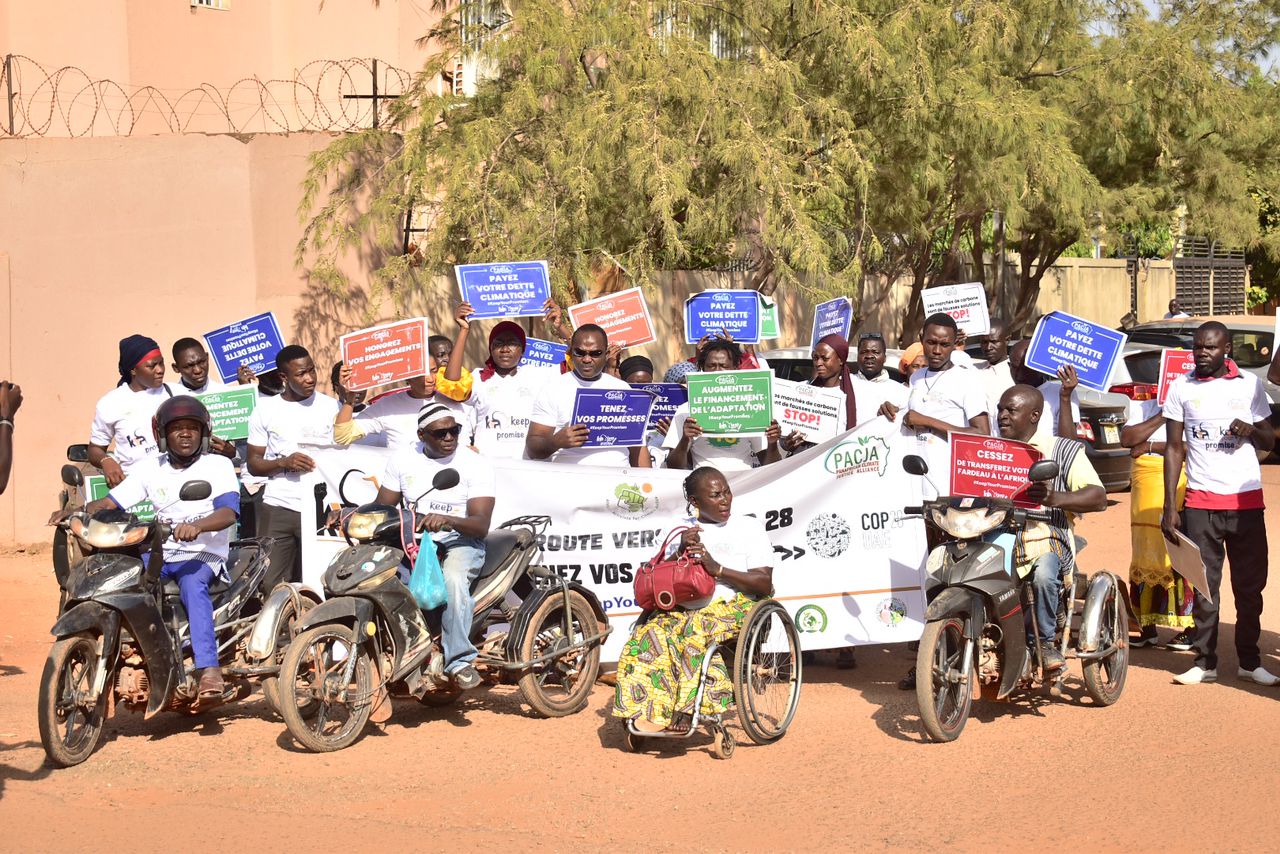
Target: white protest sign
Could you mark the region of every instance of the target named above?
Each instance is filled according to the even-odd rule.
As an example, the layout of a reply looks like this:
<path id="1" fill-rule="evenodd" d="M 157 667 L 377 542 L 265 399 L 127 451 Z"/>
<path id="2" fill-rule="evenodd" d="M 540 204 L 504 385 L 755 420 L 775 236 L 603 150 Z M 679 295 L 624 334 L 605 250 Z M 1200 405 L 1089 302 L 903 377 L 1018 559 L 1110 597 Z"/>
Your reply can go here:
<path id="1" fill-rule="evenodd" d="M 920 292 L 925 316 L 937 313 L 945 313 L 952 317 L 963 332 L 970 336 L 987 335 L 990 331 L 990 319 L 984 287 L 981 282 L 974 282 L 928 288 Z"/>
<path id="2" fill-rule="evenodd" d="M 784 437 L 794 429 L 804 433 L 806 441 L 818 443 L 832 439 L 842 431 L 845 413 L 845 395 L 841 390 L 824 388 L 806 383 L 775 379 L 773 383 L 773 418 L 780 424 Z"/>

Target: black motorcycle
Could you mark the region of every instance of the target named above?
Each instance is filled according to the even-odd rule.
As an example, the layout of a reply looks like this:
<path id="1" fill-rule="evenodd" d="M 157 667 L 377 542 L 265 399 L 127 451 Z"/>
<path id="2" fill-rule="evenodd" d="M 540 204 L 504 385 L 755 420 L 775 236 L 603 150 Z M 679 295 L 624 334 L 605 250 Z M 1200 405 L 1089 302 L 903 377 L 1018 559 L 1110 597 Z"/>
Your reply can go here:
<path id="1" fill-rule="evenodd" d="M 39 697 L 39 732 L 50 763 L 62 768 L 86 761 L 99 744 L 106 719 L 113 714 L 118 703 L 149 718 L 166 709 L 192 715 L 202 711 L 192 662 L 184 648 L 189 644 L 190 630 L 177 583 L 159 578 L 162 560 L 143 561 L 146 551 L 158 556 L 172 529 L 162 522 L 145 522 L 126 510 L 108 509 L 91 514 L 75 513 L 59 524 L 83 556 L 66 570 L 61 613 L 51 632 L 56 638 L 42 674 Z M 272 676 L 279 670 L 274 662 L 253 666 L 244 657 L 245 642 L 255 624 L 265 594 L 260 588 L 268 566 L 267 542 L 257 540 L 233 541 L 227 563 L 229 582 L 216 581 L 210 586 L 220 663 L 228 680 L 223 700 L 235 698 L 248 684 L 233 677 Z M 210 483 L 196 480 L 183 484 L 180 499 L 195 502 L 210 497 Z M 62 469 L 63 481 L 70 488 L 83 486 L 82 472 L 70 464 Z"/>
<path id="2" fill-rule="evenodd" d="M 350 548 L 336 555 L 322 579 L 327 600 L 309 613 L 285 653 L 280 673 L 281 713 L 292 736 L 309 751 L 326 752 L 346 748 L 360 736 L 370 720 L 379 723 L 391 717 L 391 697 L 411 697 L 428 706 L 444 706 L 461 696 L 446 674 L 438 632 L 433 632 L 402 578 L 408 574 L 414 532 L 421 517 L 409 509 L 418 501 L 405 499 L 401 508 L 370 503 L 356 508 L 341 524 Z M 599 670 L 600 646 L 611 630 L 601 604 L 592 592 L 533 563 L 540 554 L 539 535 L 551 521 L 547 516 L 527 516 L 510 520 L 485 537 L 486 559 L 471 590 L 475 603 L 471 637 L 480 654 L 473 664 L 487 682 L 517 682 L 527 704 L 543 718 L 570 715 L 584 708 Z M 432 490 L 452 488 L 458 481 L 457 471 L 445 468 L 434 477 Z"/>
<path id="3" fill-rule="evenodd" d="M 1053 521 L 1048 512 L 1022 508 L 1005 499 L 943 496 L 903 510 L 909 515 L 921 516 L 948 539 L 931 550 L 926 563 L 926 622 L 917 653 L 916 690 L 919 710 L 927 735 L 936 742 L 950 742 L 960 736 L 970 713 L 975 675 L 982 699 L 1004 700 L 1019 688 L 1060 688 L 1067 670 L 1047 671 L 1038 644 L 1028 648 L 1025 614 L 1029 614 L 1035 637 L 1040 637 L 1032 586 L 1014 572 L 1014 554 L 1028 521 Z M 1124 689 L 1128 660 L 1128 599 L 1120 578 L 1103 570 L 1078 586 L 1071 570 L 1057 606 L 1055 645 L 1065 656 L 1081 659 L 1086 692 L 1101 706 L 1115 703 Z M 1056 462 L 1042 459 L 1031 466 L 1027 478 L 1034 483 L 1052 480 L 1060 473 Z M 908 474 L 924 476 L 929 469 L 922 457 L 909 455 L 902 462 Z M 1073 634 L 1077 586 L 1085 593 L 1078 627 Z"/>

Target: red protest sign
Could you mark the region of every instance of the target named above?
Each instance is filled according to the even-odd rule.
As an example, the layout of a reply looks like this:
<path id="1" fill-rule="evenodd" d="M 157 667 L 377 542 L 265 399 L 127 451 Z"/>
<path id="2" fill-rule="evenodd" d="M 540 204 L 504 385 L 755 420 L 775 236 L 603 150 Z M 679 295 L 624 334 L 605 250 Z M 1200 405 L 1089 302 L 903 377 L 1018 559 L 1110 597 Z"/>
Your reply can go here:
<path id="1" fill-rule="evenodd" d="M 1163 406 L 1172 382 L 1179 377 L 1188 374 L 1194 367 L 1194 357 L 1192 351 L 1180 349 L 1167 349 L 1162 352 L 1160 367 L 1160 375 L 1158 387 L 1158 403 Z"/>
<path id="2" fill-rule="evenodd" d="M 1037 507 L 1037 503 L 1017 499 L 1030 485 L 1027 476 L 1029 466 L 1043 457 L 1040 451 L 1028 444 L 1011 440 L 967 434 L 951 433 L 950 438 L 951 458 L 950 495 L 1013 499 L 1015 504 L 1025 507 Z"/>
<path id="3" fill-rule="evenodd" d="M 640 287 L 600 297 L 568 308 L 571 322 L 575 328 L 592 322 L 605 330 L 610 344 L 617 344 L 623 347 L 635 347 L 647 344 L 656 340 L 647 304 Z"/>
<path id="4" fill-rule="evenodd" d="M 425 375 L 428 369 L 426 343 L 428 336 L 427 320 L 423 317 L 381 325 L 343 335 L 341 339 L 342 360 L 352 371 L 347 389 L 355 391 Z"/>

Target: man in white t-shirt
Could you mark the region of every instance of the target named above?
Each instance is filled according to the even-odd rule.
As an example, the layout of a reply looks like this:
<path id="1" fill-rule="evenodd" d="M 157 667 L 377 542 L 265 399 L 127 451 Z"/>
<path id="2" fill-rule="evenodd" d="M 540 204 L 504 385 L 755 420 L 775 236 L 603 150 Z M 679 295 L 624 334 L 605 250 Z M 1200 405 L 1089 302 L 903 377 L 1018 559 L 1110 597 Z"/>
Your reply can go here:
<path id="1" fill-rule="evenodd" d="M 474 607 L 471 585 L 485 562 L 485 537 L 489 530 L 496 494 L 494 468 L 481 454 L 459 449 L 458 437 L 462 430 L 451 409 L 436 401 L 428 401 L 419 413 L 419 445 L 399 450 L 389 459 L 376 502 L 397 507 L 403 497 L 424 517 L 419 528 L 431 534 L 421 547 L 436 547 L 442 554 L 441 566 L 447 590 L 447 601 L 440 621 L 446 674 L 450 675 L 456 686 L 464 690 L 479 686 L 480 678 L 472 665 L 478 653 L 470 639 Z M 434 477 L 445 468 L 457 471 L 460 483 L 452 489 L 437 491 L 432 487 Z"/>
<path id="2" fill-rule="evenodd" d="M 651 462 L 646 448 L 583 447 L 589 437 L 589 428 L 584 424 L 571 424 L 578 389 L 630 389 L 629 385 L 618 378 L 604 372 L 608 343 L 606 332 L 596 324 L 585 324 L 573 332 L 570 353 L 573 364 L 572 372 L 556 376 L 544 385 L 535 399 L 530 418 L 529 430 L 525 440 L 525 454 L 528 459 L 613 467 L 651 467 Z"/>
<path id="3" fill-rule="evenodd" d="M 1011 351 L 1009 359 L 1012 377 L 1016 382 L 1038 388 L 1044 399 L 1045 412 L 1037 428 L 1038 433 L 1069 438 L 1078 438 L 1081 415 L 1077 390 L 1079 383 L 1075 368 L 1067 364 L 1059 368 L 1056 380 L 1045 381 L 1045 375 L 1026 366 L 1025 357 L 1030 345 L 1029 339 L 1017 343 Z"/>
<path id="4" fill-rule="evenodd" d="M 1280 679 L 1263 668 L 1259 648 L 1261 611 L 1268 572 L 1268 559 L 1262 483 L 1257 451 L 1270 452 L 1275 444 L 1268 399 L 1260 381 L 1228 359 L 1232 347 L 1230 333 L 1224 325 L 1213 320 L 1198 327 L 1193 340 L 1194 370 L 1170 384 L 1163 409 L 1166 422 L 1165 507 L 1161 525 L 1165 538 L 1175 544 L 1180 530 L 1199 547 L 1209 588 L 1207 596 L 1197 589 L 1193 606 L 1195 666 L 1174 678 L 1182 685 L 1216 681 L 1219 607 L 1224 555 L 1231 561 L 1231 584 L 1236 606 L 1235 641 L 1239 678 L 1265 685 L 1280 684 Z M 1185 460 L 1187 482 L 1185 508 L 1179 518 L 1176 500 L 1179 473 Z"/>
<path id="5" fill-rule="evenodd" d="M 406 386 L 377 396 L 358 414 L 354 412 L 355 395 L 344 394 L 340 402 L 341 407 L 334 423 L 334 442 L 340 445 L 347 445 L 380 436 L 385 442 L 385 447 L 395 450 L 414 447 L 418 442 L 418 415 L 427 401 L 434 401 L 448 408 L 462 427 L 462 444 L 467 447 L 471 442 L 471 421 L 463 405 L 436 392 L 436 378 L 438 363 L 434 357 L 429 357 L 429 371 L 427 375 L 410 379 Z M 345 389 L 350 377 L 351 370 L 344 365 L 340 374 L 340 383 Z"/>
<path id="6" fill-rule="evenodd" d="M 315 469 L 315 462 L 305 450 L 333 446 L 333 426 L 340 405 L 335 399 L 316 390 L 316 368 L 308 350 L 298 345 L 288 345 L 279 352 L 275 361 L 286 386 L 279 396 L 259 398 L 248 425 L 248 468 L 251 475 L 268 478 L 262 494 L 262 512 L 256 529 L 259 535 L 273 538 L 268 576 L 264 581 L 264 589 L 269 591 L 282 582 L 301 580 L 301 511 L 315 496 L 302 477 Z"/>
<path id="7" fill-rule="evenodd" d="M 178 380 L 166 383 L 171 394 L 196 396 L 224 389 L 228 387 L 210 374 L 208 353 L 202 343 L 195 338 L 185 337 L 175 342 L 172 348 L 173 362 L 171 366 L 178 375 Z M 236 460 L 237 450 L 235 443 L 213 435 L 210 447 L 211 452 Z"/>
<path id="8" fill-rule="evenodd" d="M 116 387 L 97 401 L 89 441 L 88 462 L 101 469 L 109 487 L 113 487 L 123 481 L 134 464 L 158 453 L 152 426 L 152 418 L 161 403 L 173 396 L 164 382 L 165 366 L 158 344 L 151 338 L 140 335 L 132 335 L 120 341 L 118 367 L 120 379 Z"/>
<path id="9" fill-rule="evenodd" d="M 857 425 L 861 425 L 877 415 L 884 404 L 889 403 L 899 409 L 906 406 L 910 392 L 905 385 L 894 380 L 884 368 L 887 356 L 883 336 L 879 332 L 860 333 L 858 347 L 858 370 L 852 374 L 852 379 L 858 386 L 855 400 Z"/>
<path id="10" fill-rule="evenodd" d="M 1012 374 L 1009 353 L 1009 337 L 1006 323 L 1000 319 L 992 319 L 990 331 L 982 343 L 983 355 L 988 364 L 978 369 L 986 389 L 988 404 L 988 412 L 992 422 L 993 434 L 999 433 L 996 424 L 999 401 L 1004 392 L 1015 384 Z"/>

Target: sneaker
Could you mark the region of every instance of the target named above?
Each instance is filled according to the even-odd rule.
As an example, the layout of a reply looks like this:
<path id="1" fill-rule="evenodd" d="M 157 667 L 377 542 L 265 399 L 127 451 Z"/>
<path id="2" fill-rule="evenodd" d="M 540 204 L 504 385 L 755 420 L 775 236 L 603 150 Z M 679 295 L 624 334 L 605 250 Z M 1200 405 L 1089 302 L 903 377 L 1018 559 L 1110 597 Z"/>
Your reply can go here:
<path id="1" fill-rule="evenodd" d="M 913 666 L 903 678 L 897 682 L 898 690 L 911 691 L 916 689 L 916 668 Z"/>
<path id="2" fill-rule="evenodd" d="M 1049 644 L 1041 644 L 1041 655 L 1046 672 L 1052 673 L 1065 668 L 1067 663 L 1065 658 L 1061 652 L 1054 646 Z"/>
<path id="3" fill-rule="evenodd" d="M 1154 626 L 1143 627 L 1140 636 L 1129 638 L 1129 644 L 1131 648 L 1141 648 L 1143 647 L 1157 645 L 1159 641 L 1158 632 Z"/>
<path id="4" fill-rule="evenodd" d="M 1250 681 L 1263 686 L 1272 686 L 1280 684 L 1280 678 L 1260 666 L 1251 670 L 1247 670 L 1242 667 L 1238 668 L 1238 678 L 1244 681 Z"/>
<path id="5" fill-rule="evenodd" d="M 1198 666 L 1194 666 L 1183 673 L 1173 676 L 1174 681 L 1180 684 L 1188 685 L 1217 682 L 1217 673 L 1216 669 L 1206 669 Z"/>
<path id="6" fill-rule="evenodd" d="M 482 680 L 480 676 L 473 666 L 468 664 L 450 674 L 452 680 L 455 686 L 462 690 L 470 690 L 479 686 Z"/>
<path id="7" fill-rule="evenodd" d="M 1177 651 L 1188 651 L 1192 649 L 1193 645 L 1193 628 L 1186 628 L 1164 645 L 1166 649 Z"/>

